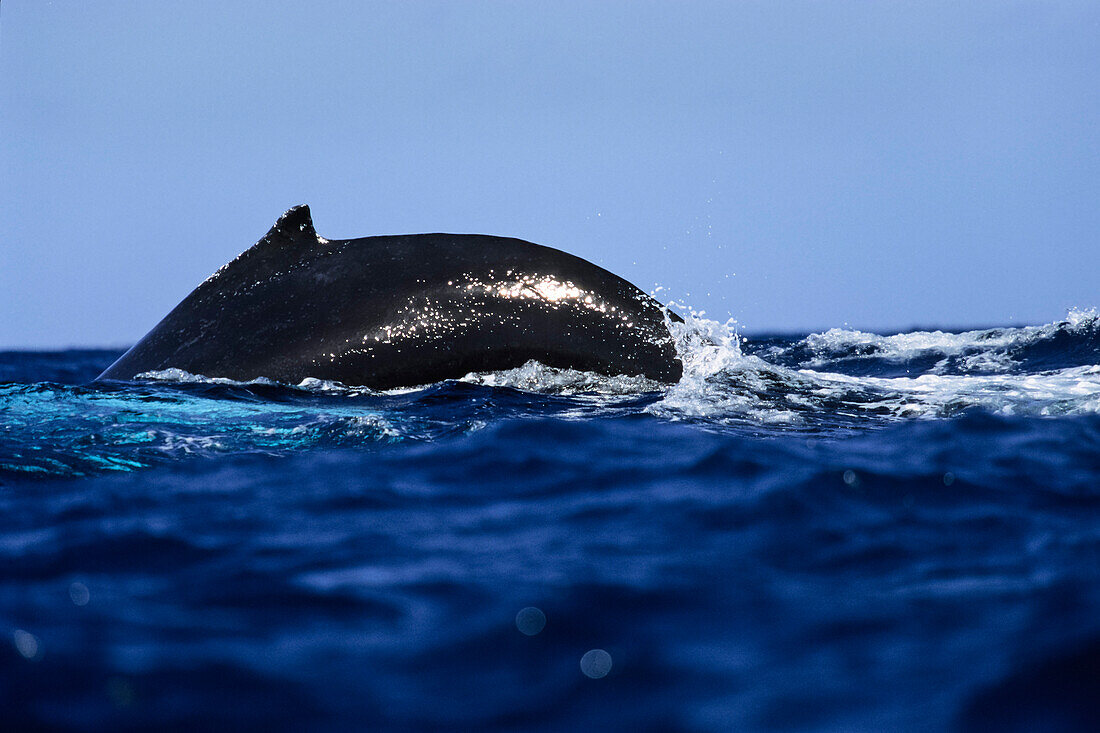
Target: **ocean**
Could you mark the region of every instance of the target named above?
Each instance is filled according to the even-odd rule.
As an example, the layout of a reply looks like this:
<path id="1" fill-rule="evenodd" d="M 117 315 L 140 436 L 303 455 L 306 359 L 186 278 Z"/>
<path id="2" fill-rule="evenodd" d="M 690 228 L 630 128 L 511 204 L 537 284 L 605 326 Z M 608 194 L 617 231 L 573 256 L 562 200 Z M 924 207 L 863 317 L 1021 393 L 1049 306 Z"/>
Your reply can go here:
<path id="1" fill-rule="evenodd" d="M 677 385 L 527 366 L 388 393 L 310 379 L 296 385 L 211 379 L 174 370 L 145 374 L 136 382 L 91 383 L 119 351 L 0 352 L 0 634 L 0 725 L 4 730 L 723 731 L 1094 731 L 1100 721 L 1100 314 L 1078 309 L 1047 325 L 881 335 L 845 329 L 808 334 L 739 336 L 728 326 L 695 318 L 675 328 L 686 375 Z"/>

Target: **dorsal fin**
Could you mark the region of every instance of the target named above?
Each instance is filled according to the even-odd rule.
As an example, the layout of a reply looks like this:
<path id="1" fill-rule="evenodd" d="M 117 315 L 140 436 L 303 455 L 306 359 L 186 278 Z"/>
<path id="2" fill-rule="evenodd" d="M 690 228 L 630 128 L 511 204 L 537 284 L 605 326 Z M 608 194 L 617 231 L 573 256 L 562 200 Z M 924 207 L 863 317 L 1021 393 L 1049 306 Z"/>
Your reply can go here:
<path id="1" fill-rule="evenodd" d="M 276 222 L 263 238 L 258 242 L 256 246 L 271 245 L 288 245 L 309 246 L 317 243 L 319 239 L 314 227 L 308 205 L 302 204 L 288 209 Z"/>

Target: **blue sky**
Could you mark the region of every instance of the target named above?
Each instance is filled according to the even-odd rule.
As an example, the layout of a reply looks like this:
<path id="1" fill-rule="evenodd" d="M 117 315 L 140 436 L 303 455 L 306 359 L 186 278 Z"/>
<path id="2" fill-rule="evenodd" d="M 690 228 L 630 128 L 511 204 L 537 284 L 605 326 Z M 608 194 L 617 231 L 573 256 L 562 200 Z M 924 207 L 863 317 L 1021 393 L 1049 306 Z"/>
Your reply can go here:
<path id="1" fill-rule="evenodd" d="M 746 331 L 984 325 L 1058 320 L 1069 307 L 1100 306 L 1100 3 L 773 2 L 555 3 L 489 2 L 54 2 L 6 0 L 0 17 L 0 348 L 127 344 L 140 337 L 206 276 L 261 236 L 285 208 L 309 202 L 319 233 L 330 238 L 431 231 L 474 232 L 515 236 L 570 251 L 718 319 L 736 318 Z"/>

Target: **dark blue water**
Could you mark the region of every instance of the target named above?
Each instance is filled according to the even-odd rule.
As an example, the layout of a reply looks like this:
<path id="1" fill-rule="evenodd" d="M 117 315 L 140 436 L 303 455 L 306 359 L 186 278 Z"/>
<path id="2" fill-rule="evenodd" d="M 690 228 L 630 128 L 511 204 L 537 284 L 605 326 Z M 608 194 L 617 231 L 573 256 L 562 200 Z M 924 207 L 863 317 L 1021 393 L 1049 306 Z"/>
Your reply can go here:
<path id="1" fill-rule="evenodd" d="M 675 386 L 528 367 L 388 394 L 329 384 L 232 383 L 169 371 L 135 383 L 88 384 L 117 352 L 0 353 L 0 698 L 4 730 L 244 730 L 965 731 L 1096 730 L 1100 704 L 1100 318 L 1080 311 L 1047 326 L 881 336 L 850 331 L 736 341 L 715 324 L 692 322 L 679 336 L 688 374 Z"/>

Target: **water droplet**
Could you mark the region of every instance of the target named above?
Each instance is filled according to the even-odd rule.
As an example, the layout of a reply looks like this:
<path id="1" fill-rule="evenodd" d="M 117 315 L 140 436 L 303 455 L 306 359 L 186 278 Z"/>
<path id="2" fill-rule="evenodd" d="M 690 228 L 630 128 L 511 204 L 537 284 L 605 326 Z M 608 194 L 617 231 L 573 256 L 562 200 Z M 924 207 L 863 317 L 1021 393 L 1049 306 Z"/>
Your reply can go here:
<path id="1" fill-rule="evenodd" d="M 20 655 L 27 659 L 33 659 L 38 655 L 39 649 L 39 644 L 38 640 L 33 634 L 21 629 L 16 629 L 13 633 L 13 642 L 16 649 Z"/>
<path id="2" fill-rule="evenodd" d="M 90 592 L 85 584 L 78 582 L 73 582 L 69 588 L 69 594 L 73 603 L 78 606 L 86 606 L 90 599 Z"/>
<path id="3" fill-rule="evenodd" d="M 612 659 L 610 654 L 606 651 L 602 649 L 592 649 L 585 653 L 580 660 L 580 666 L 583 673 L 590 678 L 594 679 L 598 679 L 607 675 L 612 666 Z"/>
<path id="4" fill-rule="evenodd" d="M 854 487 L 859 485 L 859 478 L 853 470 L 849 469 L 844 471 L 842 478 L 845 484 Z"/>
<path id="5" fill-rule="evenodd" d="M 541 632 L 546 624 L 546 617 L 543 611 L 536 607 L 525 607 L 518 612 L 515 619 L 516 625 L 520 632 L 529 636 L 533 636 Z"/>

